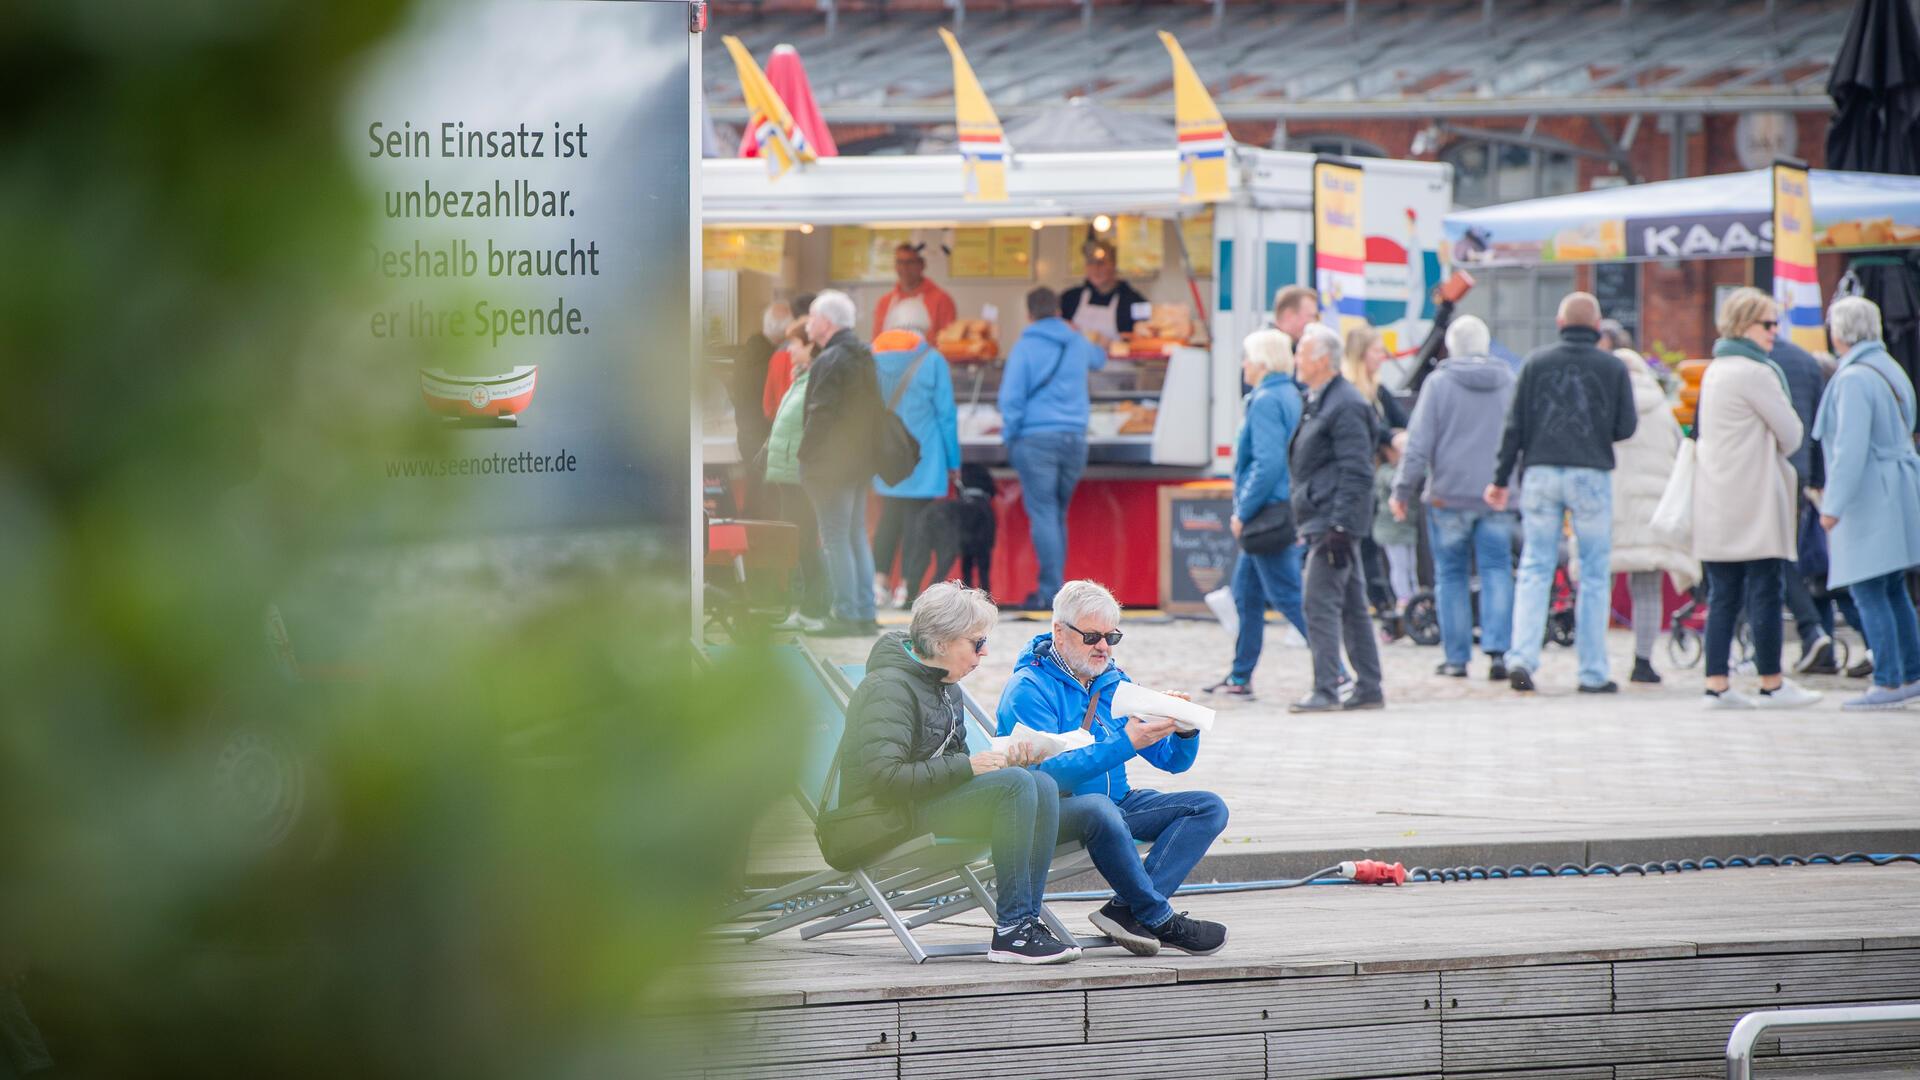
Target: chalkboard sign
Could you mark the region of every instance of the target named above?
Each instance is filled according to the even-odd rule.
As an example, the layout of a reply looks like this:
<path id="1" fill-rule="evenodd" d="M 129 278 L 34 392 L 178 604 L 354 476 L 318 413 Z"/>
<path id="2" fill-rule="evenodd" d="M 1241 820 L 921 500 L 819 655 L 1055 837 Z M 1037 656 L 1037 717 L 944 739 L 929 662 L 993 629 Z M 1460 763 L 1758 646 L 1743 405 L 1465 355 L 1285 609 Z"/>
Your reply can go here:
<path id="1" fill-rule="evenodd" d="M 1159 593 L 1161 609 L 1171 614 L 1210 614 L 1203 597 L 1210 592 L 1229 583 L 1240 548 L 1231 532 L 1232 490 L 1227 482 L 1163 486 L 1159 492 L 1159 534 L 1160 538 Z"/>
<path id="2" fill-rule="evenodd" d="M 1639 266 L 1629 263 L 1597 264 L 1593 269 L 1594 294 L 1599 303 L 1604 317 L 1618 320 L 1633 336 L 1638 348 L 1645 349 L 1640 340 L 1639 283 Z"/>

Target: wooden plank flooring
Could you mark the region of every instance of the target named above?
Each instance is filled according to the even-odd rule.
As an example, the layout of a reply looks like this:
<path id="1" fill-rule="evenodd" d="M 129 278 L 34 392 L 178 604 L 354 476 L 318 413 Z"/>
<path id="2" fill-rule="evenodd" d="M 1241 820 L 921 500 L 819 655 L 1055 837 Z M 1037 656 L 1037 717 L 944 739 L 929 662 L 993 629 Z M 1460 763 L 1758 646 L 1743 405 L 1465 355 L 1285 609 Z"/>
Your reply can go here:
<path id="1" fill-rule="evenodd" d="M 1193 915 L 1226 921 L 1230 944 L 1216 957 L 1137 957 L 1101 949 L 1070 965 L 1022 969 L 957 958 L 913 966 L 888 933 L 863 931 L 802 942 L 792 933 L 750 946 L 722 945 L 688 980 L 715 987 L 738 1007 L 683 1076 L 739 1080 L 778 1077 L 1000 1078 L 1251 1077 L 1297 1080 L 1403 1080 L 1440 1076 L 1506 1080 L 1669 1080 L 1719 1076 L 1727 1033 L 1738 1016 L 1758 1008 L 1920 1000 L 1920 867 L 1880 869 L 1819 867 L 1709 872 L 1664 878 L 1572 879 L 1211 895 L 1182 899 Z M 1910 1033 L 1843 1035 L 1803 1033 L 1761 1044 L 1763 1075 L 1920 1076 L 1920 1028 Z M 989 932 L 978 916 L 926 929 L 928 943 L 975 940 Z M 1085 925 L 1086 904 L 1058 906 L 1070 925 Z"/>

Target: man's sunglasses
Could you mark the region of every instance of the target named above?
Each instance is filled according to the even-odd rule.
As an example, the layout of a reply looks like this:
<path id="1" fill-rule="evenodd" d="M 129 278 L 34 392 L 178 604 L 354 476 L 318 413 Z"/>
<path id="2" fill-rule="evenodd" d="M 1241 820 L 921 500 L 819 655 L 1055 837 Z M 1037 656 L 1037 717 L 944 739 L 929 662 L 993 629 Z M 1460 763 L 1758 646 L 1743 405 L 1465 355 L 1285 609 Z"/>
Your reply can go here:
<path id="1" fill-rule="evenodd" d="M 1116 630 L 1103 633 L 1085 631 L 1071 624 L 1062 622 L 1069 629 L 1081 635 L 1084 644 L 1092 646 L 1104 638 L 1110 646 L 1117 646 L 1123 638 L 1122 631 Z"/>

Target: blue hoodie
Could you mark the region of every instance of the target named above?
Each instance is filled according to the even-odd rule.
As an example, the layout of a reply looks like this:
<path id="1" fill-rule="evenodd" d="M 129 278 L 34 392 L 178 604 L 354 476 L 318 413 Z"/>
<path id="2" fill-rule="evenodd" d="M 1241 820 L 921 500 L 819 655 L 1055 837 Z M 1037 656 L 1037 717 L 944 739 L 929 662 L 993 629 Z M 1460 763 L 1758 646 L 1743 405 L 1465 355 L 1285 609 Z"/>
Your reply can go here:
<path id="1" fill-rule="evenodd" d="M 1173 734 L 1137 752 L 1125 732 L 1125 721 L 1111 717 L 1112 693 L 1119 683 L 1132 681 L 1112 662 L 1094 681 L 1090 691 L 1102 699 L 1093 716 L 1093 745 L 1056 756 L 1034 767 L 1052 776 L 1062 791 L 1072 795 L 1104 794 L 1117 803 L 1130 792 L 1125 765 L 1136 754 L 1163 771 L 1180 774 L 1192 766 L 1198 751 L 1199 734 Z M 1053 653 L 1051 633 L 1036 636 L 1020 653 L 1014 672 L 1000 698 L 996 716 L 999 735 L 1009 735 L 1017 721 L 1040 731 L 1060 733 L 1080 728 L 1090 694 Z"/>
<path id="2" fill-rule="evenodd" d="M 1009 444 L 1021 436 L 1043 432 L 1069 432 L 1085 436 L 1091 411 L 1087 372 L 1104 368 L 1107 354 L 1059 317 L 1052 317 L 1030 324 L 1010 351 L 1001 380 L 997 403 L 1003 419 L 1003 440 Z"/>

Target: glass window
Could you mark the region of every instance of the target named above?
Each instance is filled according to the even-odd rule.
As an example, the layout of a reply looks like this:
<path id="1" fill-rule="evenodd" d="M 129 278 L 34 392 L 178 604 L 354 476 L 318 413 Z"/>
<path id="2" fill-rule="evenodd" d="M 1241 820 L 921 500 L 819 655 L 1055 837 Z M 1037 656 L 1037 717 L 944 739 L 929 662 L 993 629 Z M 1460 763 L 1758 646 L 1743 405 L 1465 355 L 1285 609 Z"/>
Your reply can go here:
<path id="1" fill-rule="evenodd" d="M 1455 169 L 1455 205 L 1462 207 L 1478 207 L 1575 191 L 1577 176 L 1573 154 L 1558 150 L 1465 139 L 1448 147 L 1442 155 Z M 1496 344 L 1521 356 L 1558 338 L 1554 318 L 1560 299 L 1576 285 L 1572 268 L 1512 269 L 1476 271 L 1477 284 L 1460 306 L 1463 313 L 1476 314 L 1487 322 Z"/>
<path id="2" fill-rule="evenodd" d="M 1388 156 L 1382 148 L 1367 141 L 1340 135 L 1311 135 L 1289 140 L 1287 150 L 1352 158 L 1383 158 Z"/>

